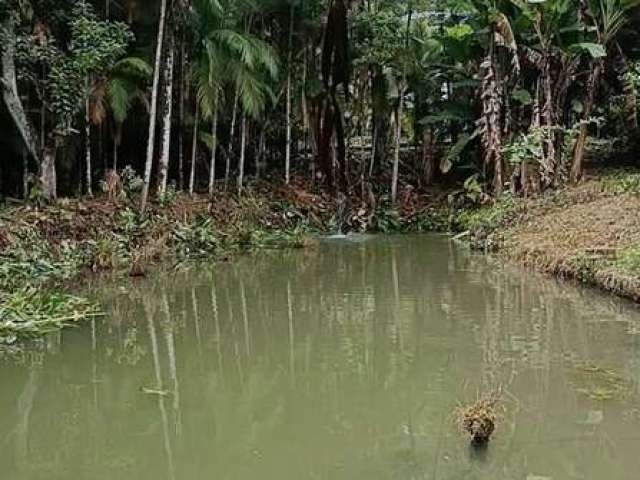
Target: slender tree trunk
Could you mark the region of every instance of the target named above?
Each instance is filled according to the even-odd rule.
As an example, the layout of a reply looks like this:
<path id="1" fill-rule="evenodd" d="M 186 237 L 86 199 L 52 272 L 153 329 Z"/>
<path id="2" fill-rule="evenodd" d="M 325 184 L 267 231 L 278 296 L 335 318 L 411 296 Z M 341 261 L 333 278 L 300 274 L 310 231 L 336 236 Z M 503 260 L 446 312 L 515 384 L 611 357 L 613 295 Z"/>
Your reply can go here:
<path id="1" fill-rule="evenodd" d="M 158 174 L 158 195 L 165 194 L 168 180 L 170 152 L 173 102 L 173 81 L 174 59 L 174 45 L 173 36 L 170 32 L 167 37 L 167 50 L 164 71 L 164 98 L 162 128 L 163 133 Z"/>
<path id="2" fill-rule="evenodd" d="M 255 163 L 256 167 L 256 179 L 259 179 L 261 175 L 261 167 L 263 160 L 265 151 L 266 133 L 266 129 L 263 127 L 260 134 L 258 144 L 258 150 Z"/>
<path id="3" fill-rule="evenodd" d="M 543 179 L 545 186 L 552 186 L 556 180 L 557 167 L 556 163 L 555 134 L 554 129 L 555 117 L 552 88 L 551 83 L 551 68 L 549 54 L 545 52 L 545 62 L 543 74 L 543 85 L 545 101 L 543 109 L 543 117 L 545 121 L 546 131 L 544 132 L 545 152 Z"/>
<path id="4" fill-rule="evenodd" d="M 113 164 L 112 168 L 114 172 L 117 172 L 118 166 L 118 160 L 119 148 L 121 143 L 122 135 L 122 130 L 123 126 L 122 123 L 115 123 L 114 127 L 113 138 Z"/>
<path id="5" fill-rule="evenodd" d="M 304 148 L 305 166 L 309 164 L 310 157 L 312 162 L 313 162 L 313 155 L 309 156 L 310 142 L 308 108 L 306 93 L 307 72 L 308 64 L 308 51 L 305 45 L 304 51 L 303 68 L 303 73 L 301 93 L 301 105 L 303 122 L 304 142 Z M 312 176 L 312 182 L 315 182 L 315 169 L 313 163 L 310 169 Z"/>
<path id="6" fill-rule="evenodd" d="M 237 86 L 236 86 L 231 124 L 230 129 L 229 145 L 228 150 L 228 155 L 226 156 L 225 177 L 224 183 L 226 192 L 230 176 L 230 164 L 233 151 L 234 140 L 237 117 L 238 104 L 239 100 L 239 91 Z"/>
<path id="7" fill-rule="evenodd" d="M 392 182 L 391 191 L 391 201 L 395 204 L 397 197 L 397 192 L 399 173 L 399 167 L 402 132 L 402 119 L 404 111 L 404 82 L 400 89 L 400 94 L 399 103 L 397 111 L 396 130 L 395 146 L 393 164 Z"/>
<path id="8" fill-rule="evenodd" d="M 153 162 L 155 142 L 156 121 L 159 85 L 162 56 L 162 50 L 164 39 L 165 21 L 167 10 L 167 0 L 161 0 L 160 15 L 155 58 L 153 82 L 149 119 L 149 129 L 143 188 L 141 198 L 141 203 L 140 208 L 143 214 L 146 209 L 148 200 Z"/>
<path id="9" fill-rule="evenodd" d="M 193 136 L 192 143 L 191 164 L 190 168 L 189 185 L 189 195 L 193 195 L 194 191 L 195 179 L 195 175 L 197 155 L 198 129 L 199 125 L 199 105 L 196 99 L 195 115 Z"/>
<path id="10" fill-rule="evenodd" d="M 239 167 L 238 179 L 237 184 L 238 190 L 238 194 L 242 194 L 243 185 L 244 171 L 246 148 L 247 119 L 243 114 L 241 121 L 241 137 Z"/>
<path id="11" fill-rule="evenodd" d="M 399 172 L 400 151 L 401 147 L 402 127 L 402 119 L 404 112 L 404 99 L 406 80 L 406 66 L 403 64 L 403 75 L 402 82 L 399 89 L 399 104 L 397 112 L 396 139 L 396 146 L 394 156 L 391 201 L 395 204 L 397 197 L 397 192 Z M 409 46 L 411 22 L 413 13 L 412 4 L 412 0 L 408 0 L 408 9 L 405 44 L 405 50 L 408 50 Z"/>
<path id="12" fill-rule="evenodd" d="M 378 123 L 374 118 L 374 127 L 372 136 L 372 140 L 371 155 L 369 169 L 369 177 L 371 178 L 373 175 L 375 165 L 376 153 L 377 144 L 378 138 Z"/>
<path id="13" fill-rule="evenodd" d="M 178 150 L 179 148 L 178 157 L 178 174 L 179 190 L 183 192 L 184 186 L 184 129 L 185 107 L 186 75 L 185 76 L 186 62 L 186 52 L 184 38 L 181 43 L 181 52 L 180 59 L 181 63 L 180 70 L 180 88 L 179 111 L 179 126 L 178 139 L 179 143 Z"/>
<path id="14" fill-rule="evenodd" d="M 23 171 L 23 199 L 26 201 L 29 195 L 29 155 L 26 147 L 22 149 Z"/>
<path id="15" fill-rule="evenodd" d="M 117 172 L 118 160 L 118 149 L 119 147 L 117 142 L 114 138 L 113 143 L 113 164 L 112 168 L 114 172 Z"/>
<path id="16" fill-rule="evenodd" d="M 286 136 L 285 159 L 285 183 L 288 185 L 290 181 L 291 145 L 292 141 L 292 120 L 291 116 L 292 90 L 292 73 L 293 67 L 292 63 L 293 47 L 293 35 L 295 12 L 295 8 L 294 3 L 292 3 L 290 9 L 289 37 L 288 44 L 288 69 L 286 89 Z"/>
<path id="17" fill-rule="evenodd" d="M 217 106 L 214 106 L 213 118 L 212 123 L 212 129 L 211 136 L 212 134 L 211 157 L 210 171 L 209 184 L 209 195 L 213 196 L 215 185 L 216 162 L 217 144 L 217 135 L 218 117 L 218 113 Z"/>
<path id="18" fill-rule="evenodd" d="M 85 154 L 86 176 L 86 192 L 88 197 L 93 197 L 92 188 L 92 169 L 91 146 L 91 132 L 90 109 L 89 86 L 88 76 L 85 80 Z"/>
<path id="19" fill-rule="evenodd" d="M 582 119 L 578 136 L 573 149 L 573 159 L 570 178 L 572 183 L 576 183 L 581 179 L 583 172 L 583 166 L 586 143 L 588 135 L 588 122 L 593 110 L 597 88 L 600 77 L 602 65 L 596 61 L 592 67 L 587 83 L 585 95 Z"/>

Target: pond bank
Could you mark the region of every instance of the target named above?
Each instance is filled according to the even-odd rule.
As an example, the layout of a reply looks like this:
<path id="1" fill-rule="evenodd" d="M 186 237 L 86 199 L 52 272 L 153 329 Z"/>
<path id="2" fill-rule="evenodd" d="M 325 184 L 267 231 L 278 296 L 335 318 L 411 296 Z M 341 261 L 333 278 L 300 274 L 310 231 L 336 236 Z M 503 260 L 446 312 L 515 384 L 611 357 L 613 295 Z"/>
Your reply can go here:
<path id="1" fill-rule="evenodd" d="M 461 211 L 454 216 L 454 230 L 474 248 L 494 253 L 505 259 L 543 273 L 597 287 L 636 302 L 640 301 L 640 184 L 640 174 L 636 171 L 603 172 L 588 178 L 578 186 L 565 188 L 533 199 L 517 199 L 507 196 L 492 204 L 481 208 Z"/>
<path id="2" fill-rule="evenodd" d="M 26 207 L 7 208 L 0 213 L 0 344 L 15 342 L 18 338 L 33 336 L 100 314 L 99 306 L 89 301 L 67 294 L 69 282 L 84 274 L 110 271 L 132 276 L 144 276 L 150 267 L 161 262 L 177 262 L 197 258 L 223 262 L 238 254 L 261 249 L 306 247 L 313 244 L 313 234 L 342 231 L 394 233 L 438 231 L 450 231 L 474 248 L 497 254 L 502 258 L 548 274 L 592 285 L 640 302 L 640 178 L 640 174 L 631 172 L 603 173 L 574 187 L 559 190 L 531 199 L 516 199 L 507 195 L 485 206 L 453 208 L 445 192 L 421 194 L 410 188 L 402 190 L 397 208 L 393 210 L 380 194 L 346 196 L 314 192 L 303 184 L 277 188 L 267 184 L 250 187 L 241 197 L 221 192 L 213 198 L 177 195 L 153 206 L 143 220 L 138 214 L 133 201 L 110 202 L 104 199 L 88 200 L 61 200 L 58 204 L 41 209 Z"/>

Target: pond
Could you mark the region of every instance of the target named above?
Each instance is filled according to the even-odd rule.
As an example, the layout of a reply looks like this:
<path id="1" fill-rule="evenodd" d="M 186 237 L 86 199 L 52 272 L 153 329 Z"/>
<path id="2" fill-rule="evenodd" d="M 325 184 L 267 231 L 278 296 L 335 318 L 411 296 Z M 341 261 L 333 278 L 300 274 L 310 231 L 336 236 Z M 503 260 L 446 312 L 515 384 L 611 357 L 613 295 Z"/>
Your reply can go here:
<path id="1" fill-rule="evenodd" d="M 444 236 L 410 236 L 402 237 L 358 237 L 321 242 L 317 248 L 292 252 L 263 252 L 223 264 L 161 272 L 147 279 L 91 285 L 104 299 L 107 318 L 47 337 L 40 348 L 0 359 L 0 477 L 13 480 L 43 479 L 256 479 L 484 479 L 489 480 L 630 479 L 640 468 L 640 311 L 629 303 L 511 268 L 458 247 Z M 460 401 L 474 401 L 478 393 L 502 386 L 502 412 L 494 438 L 485 452 L 474 452 L 455 427 L 452 413 Z"/>

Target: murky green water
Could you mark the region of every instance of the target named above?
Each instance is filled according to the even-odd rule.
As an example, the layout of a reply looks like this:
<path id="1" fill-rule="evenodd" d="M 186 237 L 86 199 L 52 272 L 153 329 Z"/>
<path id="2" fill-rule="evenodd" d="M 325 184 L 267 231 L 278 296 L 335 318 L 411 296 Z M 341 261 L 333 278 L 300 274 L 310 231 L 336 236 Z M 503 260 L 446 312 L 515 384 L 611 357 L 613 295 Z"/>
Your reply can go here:
<path id="1" fill-rule="evenodd" d="M 317 250 L 264 254 L 211 268 L 172 273 L 103 289 L 109 314 L 108 319 L 48 338 L 44 348 L 19 357 L 0 359 L 0 479 L 138 479 L 278 479 L 524 479 L 631 479 L 640 472 L 640 312 L 630 304 L 501 266 L 461 250 L 442 237 L 400 237 L 323 243 Z M 474 399 L 478 390 L 503 385 L 506 410 L 486 454 L 473 454 L 453 426 L 451 415 L 458 399 Z"/>

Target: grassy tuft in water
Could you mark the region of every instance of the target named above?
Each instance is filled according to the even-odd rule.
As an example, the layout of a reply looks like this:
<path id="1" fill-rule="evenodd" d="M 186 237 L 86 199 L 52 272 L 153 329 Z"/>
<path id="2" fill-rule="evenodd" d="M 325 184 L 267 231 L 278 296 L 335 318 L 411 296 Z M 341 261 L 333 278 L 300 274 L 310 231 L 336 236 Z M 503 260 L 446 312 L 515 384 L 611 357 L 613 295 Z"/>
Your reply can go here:
<path id="1" fill-rule="evenodd" d="M 86 299 L 67 294 L 30 287 L 26 287 L 12 292 L 0 292 L 0 344 L 10 344 L 20 339 L 38 336 L 71 325 L 88 318 L 102 315 L 98 307 Z"/>

